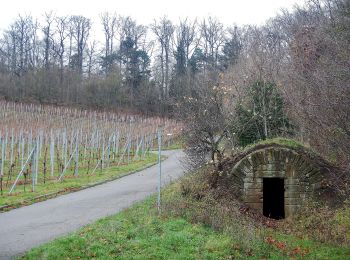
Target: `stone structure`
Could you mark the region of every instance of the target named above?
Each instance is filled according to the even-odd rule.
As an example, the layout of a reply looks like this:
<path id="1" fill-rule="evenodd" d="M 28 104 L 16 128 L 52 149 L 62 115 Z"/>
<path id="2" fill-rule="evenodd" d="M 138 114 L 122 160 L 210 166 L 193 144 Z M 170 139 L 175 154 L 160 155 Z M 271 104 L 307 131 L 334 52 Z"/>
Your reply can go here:
<path id="1" fill-rule="evenodd" d="M 245 153 L 235 161 L 234 166 L 229 174 L 230 177 L 237 185 L 241 199 L 250 207 L 258 210 L 266 216 L 278 219 L 287 217 L 293 214 L 303 203 L 309 196 L 322 186 L 323 174 L 322 169 L 308 154 L 297 149 L 279 145 L 264 145 Z"/>

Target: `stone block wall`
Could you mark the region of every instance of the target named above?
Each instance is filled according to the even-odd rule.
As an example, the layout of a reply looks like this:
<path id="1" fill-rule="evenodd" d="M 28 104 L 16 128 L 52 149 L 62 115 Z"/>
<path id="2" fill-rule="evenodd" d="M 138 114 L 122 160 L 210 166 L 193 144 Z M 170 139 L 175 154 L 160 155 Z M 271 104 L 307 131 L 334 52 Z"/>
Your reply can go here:
<path id="1" fill-rule="evenodd" d="M 285 216 L 287 217 L 293 214 L 319 185 L 322 180 L 322 176 L 318 167 L 301 155 L 291 149 L 279 147 L 280 148 L 272 147 L 254 151 L 241 159 L 234 167 L 230 173 L 230 177 L 240 189 L 241 199 L 250 207 L 262 212 L 263 210 L 263 178 L 284 178 L 284 206 Z"/>

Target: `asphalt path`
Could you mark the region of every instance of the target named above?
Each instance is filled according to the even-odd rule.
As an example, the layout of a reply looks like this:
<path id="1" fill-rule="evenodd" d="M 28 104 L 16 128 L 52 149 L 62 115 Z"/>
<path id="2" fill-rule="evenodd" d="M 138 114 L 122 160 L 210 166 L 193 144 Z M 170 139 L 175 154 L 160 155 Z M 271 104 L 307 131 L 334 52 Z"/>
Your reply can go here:
<path id="1" fill-rule="evenodd" d="M 68 194 L 3 213 L 0 213 L 0 259 L 11 259 L 20 255 L 32 248 L 61 236 L 75 231 L 83 226 L 93 222 L 99 219 L 119 212 L 136 202 L 144 199 L 157 190 L 158 176 L 158 170 L 159 166 L 156 165 L 134 174 L 129 175 L 116 180 L 79 191 Z M 164 151 L 163 154 L 169 157 L 162 162 L 162 186 L 166 185 L 183 175 L 184 171 L 180 162 L 183 156 L 183 152 L 179 150 L 173 151 Z"/>

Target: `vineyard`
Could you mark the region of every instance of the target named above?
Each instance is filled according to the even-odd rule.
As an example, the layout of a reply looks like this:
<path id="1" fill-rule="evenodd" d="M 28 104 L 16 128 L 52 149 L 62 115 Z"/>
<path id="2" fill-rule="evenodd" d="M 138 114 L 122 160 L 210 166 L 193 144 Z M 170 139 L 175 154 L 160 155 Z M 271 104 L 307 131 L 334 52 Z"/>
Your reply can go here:
<path id="1" fill-rule="evenodd" d="M 110 175 L 123 169 L 134 169 L 129 165 L 141 166 L 143 162 L 149 162 L 157 157 L 148 152 L 156 147 L 158 133 L 161 129 L 163 147 L 171 145 L 175 137 L 180 133 L 181 127 L 179 123 L 173 120 L 159 117 L 146 117 L 141 115 L 112 112 L 102 112 L 50 106 L 6 102 L 2 101 L 0 105 L 0 118 L 1 122 L 0 129 L 0 178 L 1 198 L 11 197 L 36 192 L 37 187 L 44 190 L 46 186 L 55 186 L 66 181 L 90 178 L 95 175 L 102 176 L 106 173 Z M 0 205 L 7 202 L 5 199 Z"/>

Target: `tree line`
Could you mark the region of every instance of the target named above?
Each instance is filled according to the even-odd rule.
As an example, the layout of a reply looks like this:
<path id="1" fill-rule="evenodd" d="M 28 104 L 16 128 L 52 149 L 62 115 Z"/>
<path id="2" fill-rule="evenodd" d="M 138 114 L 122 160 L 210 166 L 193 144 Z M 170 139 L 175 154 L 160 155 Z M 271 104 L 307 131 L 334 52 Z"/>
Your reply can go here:
<path id="1" fill-rule="evenodd" d="M 214 68 L 227 68 L 232 60 L 236 59 L 240 48 L 239 31 L 237 27 L 227 28 L 216 18 L 210 17 L 201 21 L 184 19 L 175 24 L 165 16 L 146 26 L 137 23 L 133 18 L 121 16 L 114 13 L 100 13 L 100 22 L 103 28 L 104 42 L 100 42 L 92 36 L 92 20 L 83 16 L 57 16 L 52 12 L 44 14 L 41 22 L 29 15 L 24 16 L 20 15 L 6 28 L 0 39 L 0 93 L 5 99 L 12 100 L 45 102 L 59 104 L 76 104 L 100 107 L 138 107 L 153 111 L 164 111 L 174 100 L 183 95 L 191 75 Z"/>
<path id="2" fill-rule="evenodd" d="M 114 13 L 104 13 L 99 16 L 103 30 L 104 40 L 102 44 L 92 37 L 92 22 L 89 18 L 81 16 L 58 17 L 48 12 L 40 24 L 32 16 L 18 16 L 0 38 L 0 93 L 6 99 L 24 101 L 35 101 L 59 104 L 77 104 L 82 106 L 107 107 L 131 107 L 146 111 L 177 114 L 185 122 L 191 146 L 199 155 L 211 150 L 213 159 L 218 160 L 229 149 L 276 136 L 293 136 L 309 144 L 317 151 L 344 166 L 348 166 L 350 143 L 350 92 L 350 47 L 350 4 L 348 0 L 306 0 L 303 6 L 297 6 L 291 11 L 284 10 L 261 26 L 224 26 L 215 16 L 200 20 L 182 19 L 176 23 L 164 17 L 155 20 L 149 25 L 138 24 L 133 18 L 121 16 Z"/>

